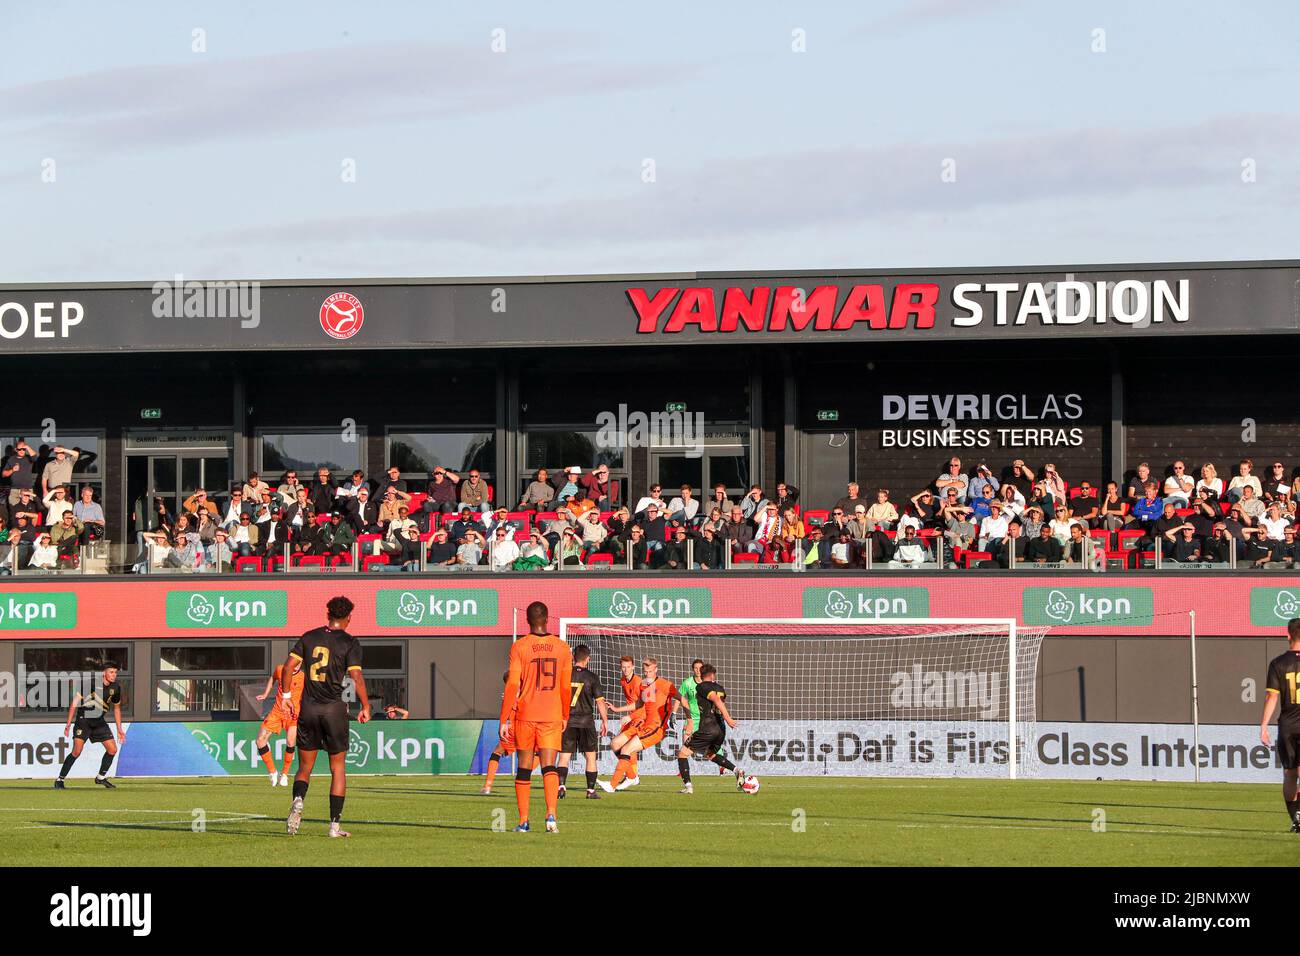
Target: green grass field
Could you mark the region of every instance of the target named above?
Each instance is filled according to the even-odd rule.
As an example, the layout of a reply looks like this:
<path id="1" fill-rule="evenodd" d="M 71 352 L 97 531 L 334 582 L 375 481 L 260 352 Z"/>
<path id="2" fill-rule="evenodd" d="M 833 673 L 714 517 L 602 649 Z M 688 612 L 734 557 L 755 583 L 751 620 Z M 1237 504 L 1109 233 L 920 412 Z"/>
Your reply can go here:
<path id="1" fill-rule="evenodd" d="M 0 824 L 5 862 L 11 865 L 94 866 L 109 858 L 122 865 L 265 865 L 282 862 L 286 852 L 308 865 L 585 865 L 617 862 L 617 848 L 661 846 L 670 851 L 704 843 L 722 865 L 1187 865 L 1293 865 L 1300 836 L 1289 836 L 1277 786 L 1096 782 L 791 778 L 765 777 L 760 793 L 749 797 L 736 792 L 732 779 L 697 773 L 695 796 L 679 796 L 677 777 L 644 777 L 640 787 L 596 801 L 583 800 L 581 790 L 559 803 L 560 835 L 543 834 L 540 784 L 534 784 L 533 833 L 510 833 L 516 819 L 511 778 L 502 776 L 492 797 L 479 796 L 482 777 L 360 777 L 351 779 L 344 824 L 354 834 L 351 840 L 326 840 L 327 786 L 323 777 L 313 782 L 301 833 L 290 839 L 283 829 L 290 791 L 270 788 L 263 778 L 123 779 L 111 793 L 79 779 L 59 793 L 46 781 L 14 781 L 0 785 Z M 641 854 L 637 862 L 671 864 L 680 854 Z M 195 809 L 206 815 L 205 832 L 192 832 Z M 1094 832 L 1094 810 L 1105 811 L 1105 832 Z"/>

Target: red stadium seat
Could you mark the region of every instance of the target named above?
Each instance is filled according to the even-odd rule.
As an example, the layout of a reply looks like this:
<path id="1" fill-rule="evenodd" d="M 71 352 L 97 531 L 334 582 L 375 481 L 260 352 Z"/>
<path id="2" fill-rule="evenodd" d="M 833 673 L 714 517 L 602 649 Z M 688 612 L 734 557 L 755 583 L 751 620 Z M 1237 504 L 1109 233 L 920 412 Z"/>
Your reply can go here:
<path id="1" fill-rule="evenodd" d="M 285 563 L 285 558 L 283 552 L 277 552 L 266 559 L 266 571 L 271 572 L 283 571 Z"/>
<path id="2" fill-rule="evenodd" d="M 410 494 L 410 500 L 407 505 L 412 513 L 422 509 L 428 496 L 426 492 L 415 492 Z"/>
<path id="3" fill-rule="evenodd" d="M 732 555 L 732 564 L 736 564 L 746 563 L 759 564 L 759 554 L 748 552 L 739 552 Z"/>
<path id="4" fill-rule="evenodd" d="M 234 567 L 234 573 L 246 573 L 259 572 L 263 571 L 262 560 L 259 556 L 240 556 L 235 558 Z"/>
<path id="5" fill-rule="evenodd" d="M 310 567 L 324 569 L 325 565 L 325 556 L 321 555 L 307 555 L 298 553 L 293 555 L 291 563 L 293 567 L 304 568 Z"/>
<path id="6" fill-rule="evenodd" d="M 807 525 L 817 524 L 819 525 L 824 524 L 828 521 L 830 514 L 829 509 L 810 509 L 803 514 L 803 519 Z"/>
<path id="7" fill-rule="evenodd" d="M 598 552 L 588 555 L 586 562 L 589 565 L 608 565 L 612 567 L 614 562 L 613 555 L 606 552 Z"/>
<path id="8" fill-rule="evenodd" d="M 969 570 L 973 561 L 992 560 L 994 556 L 991 552 L 975 551 L 964 551 L 962 554 L 963 567 Z"/>
<path id="9" fill-rule="evenodd" d="M 344 566 L 351 567 L 352 563 L 352 555 L 348 553 L 333 555 L 330 563 L 330 567 L 337 567 Z"/>
<path id="10" fill-rule="evenodd" d="M 387 554 L 366 554 L 362 559 L 362 571 L 370 571 L 372 567 L 379 565 L 386 565 L 390 562 Z"/>

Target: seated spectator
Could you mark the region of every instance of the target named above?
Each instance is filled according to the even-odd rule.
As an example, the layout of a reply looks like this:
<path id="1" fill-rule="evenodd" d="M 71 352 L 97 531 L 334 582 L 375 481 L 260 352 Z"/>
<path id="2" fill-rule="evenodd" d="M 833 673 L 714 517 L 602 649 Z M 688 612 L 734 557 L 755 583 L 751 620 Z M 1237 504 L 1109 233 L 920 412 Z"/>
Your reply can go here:
<path id="1" fill-rule="evenodd" d="M 321 552 L 327 555 L 351 555 L 353 551 L 353 546 L 356 542 L 356 535 L 351 525 L 343 520 L 343 511 L 336 510 L 331 512 L 329 522 L 320 527 L 318 534 Z"/>
<path id="2" fill-rule="evenodd" d="M 980 537 L 980 543 L 979 550 L 996 554 L 1001 546 L 1002 539 L 1007 535 L 1010 524 L 1010 519 L 1002 514 L 1002 502 L 994 499 L 990 505 L 990 514 L 981 521 L 978 529 Z"/>
<path id="3" fill-rule="evenodd" d="M 609 533 L 608 529 L 601 523 L 599 512 L 595 510 L 587 511 L 579 523 L 582 537 L 582 551 L 585 557 L 601 550 Z"/>
<path id="4" fill-rule="evenodd" d="M 401 472 L 397 465 L 392 465 L 387 470 L 378 490 L 382 498 L 382 492 L 391 487 L 404 492 L 408 491 L 406 480 L 400 479 Z"/>
<path id="5" fill-rule="evenodd" d="M 519 557 L 513 565 L 515 570 L 535 570 L 544 567 L 550 563 L 551 549 L 546 540 L 537 529 L 531 529 L 527 539 L 519 548 Z M 557 554 L 563 554 L 567 549 L 576 563 L 578 550 L 575 550 L 576 533 L 573 528 L 565 528 L 560 543 L 556 548 Z"/>
<path id="6" fill-rule="evenodd" d="M 1072 516 L 1072 512 L 1065 504 L 1061 503 L 1056 506 L 1054 517 L 1050 522 L 1051 532 L 1064 547 L 1071 537 L 1071 528 L 1078 523 Z"/>
<path id="7" fill-rule="evenodd" d="M 774 560 L 780 563 L 793 563 L 801 550 L 802 542 L 805 536 L 805 527 L 802 521 L 795 511 L 794 506 L 789 506 L 782 516 L 780 533 L 775 547 L 765 556 L 765 560 Z"/>
<path id="8" fill-rule="evenodd" d="M 570 498 L 577 493 L 582 476 L 582 468 L 575 465 L 567 468 L 552 481 L 557 490 L 556 498 L 560 499 Z"/>
<path id="9" fill-rule="evenodd" d="M 1054 515 L 1058 501 L 1051 491 L 1050 485 L 1045 481 L 1040 481 L 1035 487 L 1029 503 L 1035 505 L 1046 515 Z"/>
<path id="10" fill-rule="evenodd" d="M 1022 533 L 1022 524 L 1017 520 L 1011 520 L 1008 524 L 1007 534 L 1002 540 L 994 553 L 995 557 L 994 562 L 983 562 L 980 567 L 993 566 L 1008 570 L 1011 566 L 1011 559 L 1014 552 L 1015 562 L 1020 563 L 1025 561 L 1026 547 L 1028 540 Z"/>
<path id="11" fill-rule="evenodd" d="M 619 506 L 606 521 L 605 525 L 609 532 L 607 540 L 616 539 L 622 536 L 626 541 L 626 533 L 631 523 L 631 515 L 629 509 L 625 506 Z"/>
<path id="12" fill-rule="evenodd" d="M 453 539 L 459 541 L 470 529 L 482 537 L 486 537 L 486 529 L 478 519 L 476 514 L 471 506 L 466 505 L 461 508 L 459 519 L 452 524 L 450 534 Z M 504 530 L 499 527 L 494 529 L 494 532 Z"/>
<path id="13" fill-rule="evenodd" d="M 667 523 L 658 505 L 652 503 L 647 506 L 644 518 L 641 522 L 641 527 L 644 534 L 647 548 L 652 555 L 663 547 L 667 533 Z"/>
<path id="14" fill-rule="evenodd" d="M 456 483 L 461 476 L 439 465 L 432 470 L 431 479 L 426 486 L 426 507 L 429 511 L 440 514 L 456 513 L 458 509 Z"/>
<path id="15" fill-rule="evenodd" d="M 824 537 L 828 549 L 837 539 L 840 530 L 848 531 L 849 516 L 843 508 L 836 506 L 832 511 L 830 516 L 823 526 Z"/>
<path id="16" fill-rule="evenodd" d="M 699 513 L 700 502 L 693 498 L 693 492 L 690 484 L 682 484 L 678 496 L 673 498 L 667 508 L 668 517 L 672 520 L 680 521 L 686 524 L 694 523 Z"/>
<path id="17" fill-rule="evenodd" d="M 1215 499 L 1221 499 L 1224 494 L 1224 481 L 1218 477 L 1216 468 L 1213 463 L 1205 463 L 1200 470 L 1200 479 L 1197 481 L 1195 491 L 1205 489 L 1212 493 Z"/>
<path id="18" fill-rule="evenodd" d="M 285 520 L 290 527 L 291 533 L 298 537 L 302 537 L 306 530 L 315 524 L 316 512 L 310 498 L 308 489 L 300 486 L 297 491 L 296 501 L 285 509 Z"/>
<path id="19" fill-rule="evenodd" d="M 588 512 L 600 514 L 596 504 L 587 497 L 587 491 L 583 488 L 579 488 L 577 492 L 567 504 L 566 509 L 571 517 L 571 521 L 576 523 Z"/>
<path id="20" fill-rule="evenodd" d="M 823 540 L 823 528 L 819 525 L 813 525 L 808 530 L 804 560 L 804 566 L 820 566 L 825 564 L 824 555 L 820 552 Z"/>
<path id="21" fill-rule="evenodd" d="M 724 563 L 722 548 L 722 542 L 711 526 L 705 524 L 693 537 L 693 555 L 695 563 L 694 569 L 710 570 L 722 567 Z"/>
<path id="22" fill-rule="evenodd" d="M 444 528 L 438 528 L 433 533 L 427 550 L 427 565 L 448 566 L 457 563 L 457 551 L 455 543 L 449 540 L 448 530 Z"/>
<path id="23" fill-rule="evenodd" d="M 1041 524 L 1039 531 L 1039 535 L 1026 544 L 1024 554 L 1026 563 L 1057 563 L 1063 560 L 1064 550 L 1062 544 L 1053 534 L 1049 524 Z"/>
<path id="24" fill-rule="evenodd" d="M 972 503 L 985 498 L 985 489 L 991 487 L 992 497 L 996 497 L 1000 489 L 1001 484 L 997 478 L 993 476 L 991 471 L 985 462 L 981 462 L 976 467 L 976 474 L 969 482 L 967 490 L 967 500 Z"/>
<path id="25" fill-rule="evenodd" d="M 58 524 L 63 512 L 71 513 L 74 505 L 68 500 L 66 486 L 56 486 L 44 497 L 44 504 L 47 509 L 45 524 L 52 527 Z"/>
<path id="26" fill-rule="evenodd" d="M 495 570 L 507 570 L 521 555 L 520 549 L 507 528 L 497 527 L 493 533 L 489 555 L 490 566 Z"/>
<path id="27" fill-rule="evenodd" d="M 247 508 L 244 500 L 242 487 L 237 486 L 230 491 L 230 501 L 218 522 L 221 526 L 233 531 L 238 524 L 241 516 L 248 515 L 251 519 L 251 511 Z"/>
<path id="28" fill-rule="evenodd" d="M 1300 555 L 1300 543 L 1297 539 L 1297 528 L 1293 525 L 1288 525 L 1284 531 L 1283 540 L 1279 542 L 1274 542 L 1271 547 L 1271 560 L 1275 563 L 1282 563 L 1288 568 L 1295 568 Z"/>
<path id="29" fill-rule="evenodd" d="M 232 550 L 237 556 L 252 556 L 258 545 L 260 538 L 259 530 L 252 521 L 252 516 L 247 512 L 241 512 L 238 522 L 228 528 L 229 534 L 229 543 Z M 178 518 L 178 527 L 180 523 Z"/>
<path id="30" fill-rule="evenodd" d="M 1040 526 L 1044 524 L 1045 513 L 1038 505 L 1028 505 L 1021 519 L 1022 536 L 1031 541 L 1039 537 Z"/>
<path id="31" fill-rule="evenodd" d="M 578 531 L 573 528 L 567 528 L 563 533 L 558 555 L 559 563 L 564 566 L 581 566 L 583 550 Z M 530 543 L 523 550 L 526 557 L 529 553 L 529 549 L 537 545 L 539 538 L 530 538 Z"/>
<path id="32" fill-rule="evenodd" d="M 667 512 L 667 503 L 663 500 L 662 489 L 660 483 L 654 483 L 650 488 L 647 495 L 640 498 L 632 512 L 633 517 L 639 520 L 645 515 L 649 507 L 653 505 L 660 514 Z"/>
<path id="33" fill-rule="evenodd" d="M 1165 502 L 1158 495 L 1158 489 L 1155 481 L 1147 481 L 1143 496 L 1133 504 L 1131 513 L 1136 523 L 1149 533 L 1151 526 L 1164 514 Z"/>
<path id="34" fill-rule="evenodd" d="M 973 512 L 971 508 L 963 505 L 946 503 L 941 510 L 945 527 L 943 538 L 950 552 L 954 552 L 958 549 L 965 550 L 973 550 L 977 532 L 972 516 Z M 947 493 L 955 493 L 955 488 L 948 488 Z"/>
<path id="35" fill-rule="evenodd" d="M 195 492 L 184 500 L 182 504 L 183 511 L 196 516 L 199 511 L 206 511 L 214 518 L 218 518 L 220 513 L 218 507 L 209 497 L 205 489 L 199 487 Z"/>
<path id="36" fill-rule="evenodd" d="M 410 558 L 402 556 L 409 551 L 406 543 L 410 537 L 407 531 L 413 531 L 417 540 L 420 532 L 417 523 L 410 517 L 409 508 L 405 505 L 400 505 L 397 516 L 388 524 L 383 543 L 382 550 L 392 558 L 400 559 L 396 563 L 403 563 Z M 418 562 L 418 548 L 415 553 Z M 365 533 L 378 533 L 376 532 L 361 532 Z"/>
<path id="37" fill-rule="evenodd" d="M 949 463 L 947 471 L 939 476 L 934 483 L 936 488 L 940 495 L 942 500 L 946 501 L 948 497 L 947 493 L 950 489 L 955 490 L 958 500 L 962 502 L 966 500 L 969 481 L 968 477 L 961 471 L 961 459 L 954 456 Z"/>
<path id="38" fill-rule="evenodd" d="M 1250 458 L 1243 458 L 1239 463 L 1238 474 L 1231 479 L 1227 490 L 1222 497 L 1229 502 L 1235 502 L 1242 497 L 1243 489 L 1247 487 L 1252 488 L 1256 498 L 1262 497 L 1263 489 L 1259 478 L 1252 474 L 1253 462 Z"/>
<path id="39" fill-rule="evenodd" d="M 858 566 L 859 562 L 859 550 L 847 530 L 840 530 L 831 534 L 828 562 L 831 567 L 842 568 Z"/>
<path id="40" fill-rule="evenodd" d="M 287 508 L 299 500 L 299 490 L 306 487 L 299 481 L 296 469 L 288 469 L 284 474 L 276 490 L 284 505 Z"/>
<path id="41" fill-rule="evenodd" d="M 1066 488 L 1064 480 L 1058 473 L 1054 464 L 1048 463 L 1043 466 L 1042 482 L 1046 487 L 1049 494 L 1058 502 L 1066 502 Z"/>
<path id="42" fill-rule="evenodd" d="M 7 456 L 0 467 L 0 475 L 9 482 L 9 502 L 12 506 L 19 501 L 22 490 L 34 494 L 36 479 L 34 469 L 37 452 L 21 437 L 14 442 L 12 453 Z"/>
<path id="43" fill-rule="evenodd" d="M 275 555 L 284 555 L 286 545 L 291 542 L 292 533 L 285 519 L 285 510 L 281 507 L 277 507 L 271 514 L 270 519 L 259 526 L 259 545 L 256 553 L 264 557 Z"/>
<path id="44" fill-rule="evenodd" d="M 43 570 L 51 571 L 55 570 L 58 564 L 59 557 L 57 549 L 52 545 L 50 532 L 43 532 L 38 535 L 27 566 Z"/>
<path id="45" fill-rule="evenodd" d="M 611 493 L 611 484 L 608 466 L 602 462 L 580 480 L 580 489 L 586 492 L 587 498 L 593 502 L 599 510 L 608 510 L 612 508 L 614 502 Z"/>
<path id="46" fill-rule="evenodd" d="M 1121 529 L 1128 520 L 1125 512 L 1125 503 L 1120 495 L 1118 484 L 1114 481 L 1108 481 L 1105 494 L 1100 505 L 1096 526 L 1112 532 Z"/>
<path id="47" fill-rule="evenodd" d="M 1179 530 L 1186 522 L 1175 514 L 1174 504 L 1165 501 L 1161 516 L 1145 527 L 1146 534 L 1139 540 L 1138 547 L 1140 551 L 1154 551 L 1156 539 L 1163 536 L 1166 541 L 1173 540 L 1167 536 L 1169 532 Z"/>
<path id="48" fill-rule="evenodd" d="M 879 488 L 876 493 L 876 501 L 870 508 L 866 509 L 865 516 L 868 530 L 893 530 L 899 519 L 899 515 L 893 503 L 889 501 L 889 491 L 884 488 Z"/>
<path id="49" fill-rule="evenodd" d="M 457 565 L 473 567 L 481 564 L 486 546 L 486 542 L 482 534 L 471 527 L 466 527 L 462 534 L 456 537 L 457 545 Z"/>
<path id="50" fill-rule="evenodd" d="M 747 547 L 748 551 L 770 557 L 773 548 L 777 546 L 779 539 L 781 526 L 780 517 L 775 503 L 769 501 L 765 506 L 761 517 L 757 519 L 754 537 Z"/>
<path id="51" fill-rule="evenodd" d="M 400 509 L 404 507 L 409 508 L 411 498 L 410 494 L 390 488 L 386 490 L 383 500 L 380 504 L 375 522 L 384 528 L 399 516 Z M 471 505 L 463 505 L 460 510 L 463 521 L 468 515 L 472 518 L 474 510 Z M 453 536 L 457 533 L 453 530 Z"/>
<path id="52" fill-rule="evenodd" d="M 400 527 L 398 534 L 392 537 L 397 545 L 397 549 L 389 554 L 389 562 L 399 566 L 403 571 L 412 572 L 419 570 L 422 544 L 418 527 L 413 520 Z"/>
<path id="53" fill-rule="evenodd" d="M 726 487 L 724 483 L 719 482 L 714 487 L 712 496 L 707 503 L 701 508 L 707 507 L 710 513 L 714 510 L 718 510 L 723 515 L 729 515 L 732 508 L 736 503 L 731 501 L 728 496 Z"/>
<path id="54" fill-rule="evenodd" d="M 479 511 L 491 511 L 491 505 L 487 483 L 481 479 L 481 474 L 477 468 L 470 468 L 468 478 L 460 483 L 459 492 L 459 500 L 462 505 L 469 504 Z"/>
<path id="55" fill-rule="evenodd" d="M 1222 513 L 1217 500 L 1208 488 L 1200 488 L 1196 491 L 1192 508 L 1193 513 L 1188 519 L 1195 529 L 1196 535 L 1201 538 L 1208 537 L 1211 533 L 1214 525 L 1222 519 Z"/>
<path id="56" fill-rule="evenodd" d="M 995 502 L 993 487 L 987 483 L 982 486 L 980 497 L 971 500 L 970 509 L 974 520 L 981 521 L 991 513 L 991 507 Z"/>
<path id="57" fill-rule="evenodd" d="M 84 532 L 84 527 L 70 509 L 61 513 L 60 520 L 52 525 L 49 533 L 51 543 L 57 551 L 61 566 L 73 567 L 78 564 L 80 553 L 80 541 Z"/>
<path id="58" fill-rule="evenodd" d="M 724 525 L 721 536 L 724 541 L 731 547 L 733 555 L 740 551 L 747 551 L 749 544 L 753 541 L 754 533 L 753 525 L 746 521 L 740 506 L 734 505 L 731 511 L 729 521 Z"/>
<path id="59" fill-rule="evenodd" d="M 242 489 L 244 499 L 249 502 L 261 502 L 263 499 L 263 493 L 271 491 L 270 486 L 260 478 L 258 472 L 252 471 L 249 476 Z"/>
<path id="60" fill-rule="evenodd" d="M 41 476 L 41 492 L 43 497 L 48 495 L 53 488 L 60 486 L 72 487 L 73 470 L 76 463 L 81 456 L 81 452 L 77 449 L 70 449 L 60 445 L 55 445 L 51 453 L 52 457 L 44 466 Z"/>
<path id="61" fill-rule="evenodd" d="M 1283 540 L 1285 529 L 1293 522 L 1283 514 L 1281 503 L 1275 500 L 1268 507 L 1265 514 L 1258 519 L 1257 525 L 1263 532 L 1266 539 L 1271 542 L 1279 542 Z"/>
<path id="62" fill-rule="evenodd" d="M 1247 520 L 1247 524 L 1254 525 L 1265 512 L 1265 504 L 1257 495 L 1253 486 L 1247 484 L 1241 488 L 1240 497 L 1236 503 Z"/>
<path id="63" fill-rule="evenodd" d="M 1152 481 L 1149 463 L 1144 461 L 1138 464 L 1135 475 L 1128 482 L 1125 489 L 1125 497 L 1134 504 L 1145 496 L 1148 483 Z"/>
<path id="64" fill-rule="evenodd" d="M 1195 486 L 1193 480 L 1186 472 L 1185 462 L 1178 460 L 1173 463 L 1172 472 L 1164 482 L 1164 497 L 1166 501 L 1172 501 L 1177 509 L 1188 507 L 1192 497 Z"/>
<path id="65" fill-rule="evenodd" d="M 650 566 L 650 554 L 645 537 L 645 533 L 639 524 L 632 524 L 628 531 L 628 537 L 625 543 L 625 552 L 630 558 L 634 570 L 647 570 Z"/>
<path id="66" fill-rule="evenodd" d="M 1201 543 L 1195 535 L 1195 528 L 1189 523 L 1184 523 L 1179 529 L 1166 532 L 1165 536 L 1167 543 L 1161 551 L 1164 559 L 1180 563 L 1190 563 L 1199 562 L 1202 557 Z"/>
<path id="67" fill-rule="evenodd" d="M 776 488 L 775 501 L 780 512 L 784 515 L 787 510 L 793 507 L 797 504 L 799 497 L 799 489 L 783 481 L 777 483 Z"/>
<path id="68" fill-rule="evenodd" d="M 555 495 L 555 489 L 550 483 L 547 470 L 543 468 L 538 470 L 534 478 L 529 484 L 519 502 L 518 510 L 535 510 L 544 511 L 549 509 L 551 502 Z"/>
<path id="69" fill-rule="evenodd" d="M 935 501 L 934 496 L 928 488 L 910 498 L 914 514 L 923 527 L 935 527 L 939 522 L 938 507 Z"/>
<path id="70" fill-rule="evenodd" d="M 317 514 L 329 514 L 334 508 L 336 496 L 336 488 L 329 469 L 325 467 L 318 468 L 316 479 L 310 487 L 309 492 L 313 507 Z"/>
<path id="71" fill-rule="evenodd" d="M 998 499 L 1001 503 L 1003 514 L 1009 518 L 1019 517 L 1023 512 L 1026 506 L 1026 501 L 1022 494 L 1017 486 L 1008 482 L 1003 484 L 999 490 Z"/>
<path id="72" fill-rule="evenodd" d="M 721 509 L 717 507 L 713 507 L 708 516 L 701 521 L 700 528 L 702 531 L 706 527 L 713 531 L 716 536 L 721 532 L 726 520 Z M 727 513 L 731 512 L 729 506 Z"/>
<path id="73" fill-rule="evenodd" d="M 1233 540 L 1227 529 L 1226 523 L 1220 521 L 1213 526 L 1210 536 L 1203 540 L 1202 553 L 1204 560 L 1216 563 L 1227 564 L 1231 562 L 1234 549 Z"/>
<path id="74" fill-rule="evenodd" d="M 835 503 L 834 508 L 842 510 L 847 514 L 851 514 L 859 503 L 865 507 L 870 503 L 860 496 L 860 485 L 856 482 L 848 482 L 846 490 L 847 494 Z M 754 486 L 750 491 L 751 496 L 758 486 Z"/>
<path id="75" fill-rule="evenodd" d="M 1037 474 L 1021 459 L 1015 459 L 1012 464 L 1003 482 L 1004 485 L 1010 484 L 1017 490 L 1019 499 L 1022 504 L 1031 496 Z"/>
<path id="76" fill-rule="evenodd" d="M 1286 476 L 1284 464 L 1279 460 L 1274 460 L 1271 465 L 1269 474 L 1262 481 L 1263 489 L 1261 497 L 1266 503 L 1276 500 L 1285 500 L 1291 497 L 1291 482 Z"/>
<path id="77" fill-rule="evenodd" d="M 867 522 L 866 509 L 861 503 L 855 506 L 848 522 L 848 526 L 852 539 L 860 545 L 866 541 L 872 529 Z"/>
<path id="78" fill-rule="evenodd" d="M 385 521 L 382 507 L 371 501 L 369 486 L 362 485 L 347 503 L 347 519 L 357 534 L 371 534 L 382 533 Z M 391 488 L 384 496 L 384 503 L 396 502 L 396 518 L 405 513 L 409 519 L 409 506 L 410 496 Z M 398 494 L 406 496 L 401 499 L 396 498 Z M 391 506 L 388 511 L 392 514 L 393 510 Z M 389 517 L 390 526 L 393 518 Z M 391 493 L 393 498 L 387 497 Z"/>
<path id="79" fill-rule="evenodd" d="M 659 553 L 658 565 L 661 569 L 670 570 L 683 570 L 689 567 L 688 560 L 687 529 L 681 525 L 675 528 L 671 538 Z"/>
<path id="80" fill-rule="evenodd" d="M 1083 480 L 1078 487 L 1078 494 L 1069 500 L 1069 506 L 1075 519 L 1081 523 L 1087 530 L 1098 526 L 1099 518 L 1099 503 L 1096 490 L 1090 481 Z"/>
<path id="81" fill-rule="evenodd" d="M 233 556 L 228 543 L 228 532 L 224 529 L 219 527 L 209 517 L 208 525 L 214 529 L 212 541 L 210 547 L 205 547 L 200 542 L 200 567 L 204 570 L 211 570 L 219 573 L 225 571 L 230 570 L 233 564 Z"/>
<path id="82" fill-rule="evenodd" d="M 768 502 L 759 485 L 752 485 L 748 492 L 738 503 L 745 518 L 756 524 L 763 518 Z"/>
<path id="83" fill-rule="evenodd" d="M 898 541 L 892 558 L 889 562 L 889 567 L 900 568 L 913 568 L 920 567 L 931 559 L 926 543 L 919 535 L 915 528 L 909 527 L 904 529 L 903 536 Z"/>
<path id="84" fill-rule="evenodd" d="M 1088 570 L 1092 567 L 1093 548 L 1092 543 L 1085 533 L 1084 526 L 1080 523 L 1076 523 L 1070 526 L 1070 536 L 1063 546 L 1063 559 L 1068 564 L 1077 564 Z"/>

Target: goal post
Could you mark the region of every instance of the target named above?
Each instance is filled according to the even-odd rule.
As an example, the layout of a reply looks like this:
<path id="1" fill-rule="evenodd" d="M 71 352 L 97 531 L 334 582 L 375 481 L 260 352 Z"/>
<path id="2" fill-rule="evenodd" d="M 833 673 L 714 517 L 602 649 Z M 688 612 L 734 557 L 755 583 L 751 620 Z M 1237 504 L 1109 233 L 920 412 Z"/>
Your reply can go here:
<path id="1" fill-rule="evenodd" d="M 1009 618 L 901 618 L 877 620 L 825 618 L 755 618 L 561 618 L 558 633 L 572 648 L 584 643 L 591 648 L 591 666 L 611 704 L 625 703 L 619 683 L 621 657 L 632 656 L 638 674 L 646 657 L 658 660 L 660 674 L 679 686 L 690 674 L 694 658 L 716 665 L 738 728 L 728 731 L 727 752 L 733 761 L 757 773 L 863 776 L 949 776 L 1018 777 L 1035 773 L 1035 721 L 1038 657 L 1047 628 L 1026 628 Z M 662 741 L 641 763 L 650 772 L 675 773 L 680 734 Z M 618 728 L 617 715 L 611 715 L 611 730 Z"/>

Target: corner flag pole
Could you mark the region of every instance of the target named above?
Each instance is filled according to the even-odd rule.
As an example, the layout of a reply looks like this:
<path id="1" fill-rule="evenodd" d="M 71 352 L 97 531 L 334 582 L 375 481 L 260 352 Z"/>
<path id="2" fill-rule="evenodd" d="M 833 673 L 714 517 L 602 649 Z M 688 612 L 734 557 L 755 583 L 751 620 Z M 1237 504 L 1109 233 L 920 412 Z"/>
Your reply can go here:
<path id="1" fill-rule="evenodd" d="M 1194 609 L 1189 611 L 1192 685 L 1192 708 L 1194 739 L 1193 764 L 1194 768 L 1194 781 L 1199 784 L 1200 780 L 1199 752 L 1200 748 L 1199 737 L 1199 710 L 1196 645 L 1196 613 Z"/>

